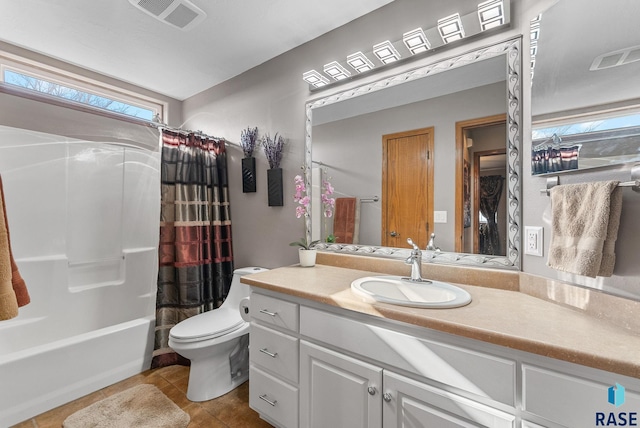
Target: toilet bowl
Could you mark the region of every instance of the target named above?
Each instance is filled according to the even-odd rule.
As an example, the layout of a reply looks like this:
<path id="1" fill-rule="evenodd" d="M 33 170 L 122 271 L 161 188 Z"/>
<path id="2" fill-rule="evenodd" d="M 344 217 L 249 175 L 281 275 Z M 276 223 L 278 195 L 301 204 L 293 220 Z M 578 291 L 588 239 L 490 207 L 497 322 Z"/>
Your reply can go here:
<path id="1" fill-rule="evenodd" d="M 190 374 L 188 384 L 187 399 L 197 402 L 210 400 L 225 394 L 246 381 L 249 373 L 248 366 L 249 323 L 241 318 L 239 306 L 242 299 L 249 296 L 250 290 L 248 285 L 240 283 L 240 276 L 268 270 L 260 267 L 248 267 L 234 270 L 231 286 L 226 299 L 219 308 L 199 314 L 178 323 L 170 331 L 168 344 L 177 353 L 191 361 Z"/>

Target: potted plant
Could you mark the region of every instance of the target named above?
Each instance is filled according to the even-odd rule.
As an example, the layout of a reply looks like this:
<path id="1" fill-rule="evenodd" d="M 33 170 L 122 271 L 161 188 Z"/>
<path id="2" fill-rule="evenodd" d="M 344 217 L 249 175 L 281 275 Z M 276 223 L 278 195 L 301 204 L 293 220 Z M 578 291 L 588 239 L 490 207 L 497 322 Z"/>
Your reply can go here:
<path id="1" fill-rule="evenodd" d="M 257 141 L 258 127 L 250 128 L 249 126 L 247 129 L 242 131 L 241 134 L 240 144 L 244 153 L 244 157 L 242 160 L 243 193 L 256 192 L 256 174 L 255 159 L 252 154 L 257 146 L 258 139 Z"/>
<path id="2" fill-rule="evenodd" d="M 306 193 L 306 187 L 302 176 L 296 175 L 294 179 L 295 187 L 296 191 L 294 195 L 294 201 L 298 203 L 296 207 L 296 218 L 306 218 L 309 214 L 310 197 Z M 300 266 L 306 267 L 315 266 L 316 253 L 318 251 L 313 247 L 321 241 L 317 240 L 309 242 L 305 236 L 299 240 L 291 243 L 288 245 L 299 247 L 299 256 Z"/>
<path id="3" fill-rule="evenodd" d="M 270 169 L 267 171 L 268 185 L 268 206 L 283 206 L 283 194 L 282 171 L 280 167 L 284 145 L 284 138 L 276 133 L 273 139 L 268 134 L 263 137 L 262 144 L 264 152 L 269 164 Z"/>

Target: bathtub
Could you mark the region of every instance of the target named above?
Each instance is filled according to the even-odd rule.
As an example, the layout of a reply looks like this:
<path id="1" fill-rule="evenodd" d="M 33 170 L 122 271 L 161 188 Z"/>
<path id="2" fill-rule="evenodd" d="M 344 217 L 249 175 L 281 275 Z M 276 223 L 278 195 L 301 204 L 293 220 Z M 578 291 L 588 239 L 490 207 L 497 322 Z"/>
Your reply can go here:
<path id="1" fill-rule="evenodd" d="M 0 322 L 0 427 L 10 426 L 148 369 L 151 362 L 154 340 L 160 197 L 159 192 L 159 154 L 155 151 L 106 143 L 84 142 L 0 126 L 0 164 L 14 257 L 30 293 L 32 303 L 19 309 L 19 317 Z"/>

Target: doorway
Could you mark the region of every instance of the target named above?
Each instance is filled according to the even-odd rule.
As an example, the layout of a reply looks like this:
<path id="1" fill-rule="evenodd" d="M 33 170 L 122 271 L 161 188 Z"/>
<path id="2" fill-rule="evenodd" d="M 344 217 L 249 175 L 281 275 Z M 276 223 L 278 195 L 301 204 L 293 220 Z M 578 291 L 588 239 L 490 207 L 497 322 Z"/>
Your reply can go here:
<path id="1" fill-rule="evenodd" d="M 433 228 L 433 199 L 434 159 L 433 155 L 434 137 L 434 127 L 420 129 L 385 135 L 382 138 L 382 227 L 381 246 L 404 248 L 408 247 L 407 238 L 411 238 L 415 244 L 424 250 L 428 242 L 428 238 Z"/>
<path id="2" fill-rule="evenodd" d="M 487 247 L 482 228 L 487 229 L 488 219 L 480 214 L 480 175 L 500 175 L 506 178 L 506 144 L 507 140 L 506 119 L 506 114 L 500 114 L 456 123 L 456 154 L 455 235 L 455 252 L 481 254 Z M 503 204 L 499 206 L 495 214 L 496 226 L 492 226 L 492 243 L 497 239 L 504 243 L 498 251 L 503 254 L 506 250 L 506 208 L 504 204 L 507 198 L 501 197 Z M 488 161 L 492 161 L 491 172 L 486 167 Z M 496 239 L 494 229 L 499 230 L 500 237 Z M 491 245 L 491 252 L 496 252 L 497 245 Z M 485 172 L 481 168 L 481 163 L 485 163 Z"/>

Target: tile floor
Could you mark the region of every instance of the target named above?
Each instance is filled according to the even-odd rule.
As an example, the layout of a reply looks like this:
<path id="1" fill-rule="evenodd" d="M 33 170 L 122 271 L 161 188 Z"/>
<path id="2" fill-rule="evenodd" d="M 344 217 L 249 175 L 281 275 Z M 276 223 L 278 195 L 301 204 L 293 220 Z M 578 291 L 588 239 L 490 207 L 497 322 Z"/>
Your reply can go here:
<path id="1" fill-rule="evenodd" d="M 189 401 L 186 397 L 189 371 L 188 367 L 176 365 L 147 371 L 100 390 L 16 425 L 12 428 L 60 428 L 64 419 L 73 413 L 93 403 L 113 394 L 143 383 L 153 384 L 181 408 L 190 415 L 191 421 L 187 428 L 268 428 L 272 426 L 260 419 L 257 413 L 249 408 L 249 383 L 246 382 L 238 388 L 225 395 L 213 400 L 197 403 Z"/>

